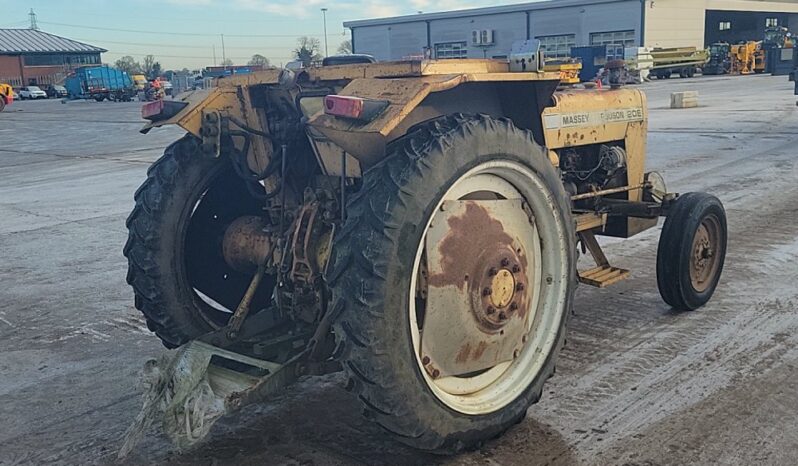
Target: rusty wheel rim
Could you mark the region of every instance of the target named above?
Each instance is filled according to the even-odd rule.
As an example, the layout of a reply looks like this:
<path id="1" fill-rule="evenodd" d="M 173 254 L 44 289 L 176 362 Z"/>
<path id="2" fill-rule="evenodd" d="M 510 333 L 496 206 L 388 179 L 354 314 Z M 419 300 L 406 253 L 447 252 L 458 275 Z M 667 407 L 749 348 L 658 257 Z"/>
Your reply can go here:
<path id="1" fill-rule="evenodd" d="M 465 174 L 451 186 L 428 220 L 426 234 L 418 246 L 410 288 L 409 311 L 412 342 L 416 360 L 421 373 L 434 395 L 447 406 L 459 412 L 475 415 L 493 412 L 505 406 L 522 394 L 541 372 L 557 338 L 563 314 L 568 286 L 567 238 L 561 215 L 556 212 L 551 195 L 538 175 L 524 165 L 498 159 L 477 167 Z M 461 249 L 466 267 L 459 269 L 462 292 L 444 291 L 453 287 L 451 283 L 437 283 L 436 263 L 428 261 L 444 243 L 435 241 L 436 230 L 465 215 L 475 205 L 495 210 L 509 232 L 516 233 L 519 240 L 483 248 L 479 244 Z M 485 360 L 486 348 L 479 348 L 478 340 L 469 340 L 478 330 L 492 336 L 496 357 Z M 467 366 L 468 372 L 456 371 L 454 365 L 476 355 L 476 365 Z M 444 318 L 436 320 L 432 315 L 444 311 Z M 444 308 L 430 303 L 454 303 Z M 475 242 L 479 243 L 480 233 L 474 232 Z M 462 326 L 471 328 L 463 335 Z M 542 243 L 554 246 L 542 249 Z M 436 341 L 449 340 L 439 346 Z M 523 227 L 524 221 L 534 226 Z M 514 229 L 506 225 L 517 223 Z M 444 238 L 449 234 L 437 232 Z"/>
<path id="2" fill-rule="evenodd" d="M 721 227 L 718 219 L 715 215 L 711 215 L 704 218 L 694 234 L 690 252 L 689 271 L 690 278 L 693 289 L 698 292 L 704 292 L 711 286 L 718 271 L 720 262 L 718 251 L 721 235 Z"/>

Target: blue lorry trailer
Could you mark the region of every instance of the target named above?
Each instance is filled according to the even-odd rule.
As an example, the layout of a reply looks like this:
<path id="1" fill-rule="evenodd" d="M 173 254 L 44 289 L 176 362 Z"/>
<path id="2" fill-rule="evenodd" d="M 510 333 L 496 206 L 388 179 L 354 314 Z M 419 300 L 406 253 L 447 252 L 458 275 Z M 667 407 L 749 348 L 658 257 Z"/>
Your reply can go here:
<path id="1" fill-rule="evenodd" d="M 125 72 L 105 65 L 98 66 L 86 66 L 75 69 L 74 73 L 67 78 L 65 84 L 70 99 L 93 99 L 98 101 L 107 100 L 127 101 L 131 100 L 134 94 L 132 78 Z"/>

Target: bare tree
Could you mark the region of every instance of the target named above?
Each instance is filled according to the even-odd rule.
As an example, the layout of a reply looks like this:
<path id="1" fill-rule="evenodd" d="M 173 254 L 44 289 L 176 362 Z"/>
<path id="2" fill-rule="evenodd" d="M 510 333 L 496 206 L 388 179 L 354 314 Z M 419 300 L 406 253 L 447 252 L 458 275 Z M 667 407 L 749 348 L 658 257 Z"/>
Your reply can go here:
<path id="1" fill-rule="evenodd" d="M 303 36 L 297 40 L 297 46 L 294 51 L 295 58 L 302 62 L 305 67 L 309 66 L 314 62 L 321 60 L 322 58 L 319 52 L 321 47 L 319 39 Z"/>
<path id="2" fill-rule="evenodd" d="M 353 53 L 352 48 L 352 43 L 351 39 L 347 39 L 343 41 L 340 44 L 337 49 L 337 53 L 341 55 L 348 55 Z"/>
<path id="3" fill-rule="evenodd" d="M 220 64 L 222 66 L 234 66 L 234 63 L 232 59 L 227 58 L 223 60 L 222 60 Z"/>
<path id="4" fill-rule="evenodd" d="M 262 55 L 258 54 L 254 54 L 246 65 L 254 66 L 258 66 L 267 67 L 271 64 L 270 63 L 269 59 Z"/>
<path id="5" fill-rule="evenodd" d="M 152 55 L 146 55 L 143 60 L 142 69 L 143 73 L 147 76 L 148 79 L 153 79 L 161 74 L 162 70 L 161 64 L 154 59 L 156 58 Z"/>
<path id="6" fill-rule="evenodd" d="M 114 66 L 118 69 L 125 72 L 130 75 L 138 74 L 142 72 L 142 68 L 140 64 L 131 56 L 123 56 L 115 62 Z"/>

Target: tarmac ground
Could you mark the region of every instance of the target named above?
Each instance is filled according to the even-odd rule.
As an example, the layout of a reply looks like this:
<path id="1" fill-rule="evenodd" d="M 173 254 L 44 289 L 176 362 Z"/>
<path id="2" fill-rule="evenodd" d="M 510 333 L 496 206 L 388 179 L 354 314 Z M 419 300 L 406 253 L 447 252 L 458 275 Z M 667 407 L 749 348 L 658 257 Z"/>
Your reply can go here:
<path id="1" fill-rule="evenodd" d="M 533 464 L 572 465 L 794 464 L 798 454 L 798 368 L 798 109 L 787 77 L 748 76 L 674 79 L 643 84 L 650 104 L 647 169 L 661 171 L 673 192 L 707 191 L 720 197 L 728 211 L 729 243 L 725 271 L 714 297 L 703 309 L 682 314 L 670 310 L 657 293 L 655 266 L 659 227 L 628 240 L 603 240 L 613 265 L 633 270 L 631 279 L 604 290 L 579 286 L 565 350 L 540 402 L 530 408 L 525 420 L 479 450 L 452 457 L 430 456 L 400 445 L 360 415 L 360 404 L 343 389 L 343 377 L 336 374 L 303 380 L 270 401 L 218 422 L 205 444 L 186 452 L 177 452 L 153 430 L 126 461 L 130 464 Z M 139 104 L 53 101 L 16 102 L 0 114 L 0 426 L 0 464 L 113 464 L 123 433 L 140 408 L 139 373 L 144 361 L 165 351 L 133 305 L 133 293 L 125 282 L 126 261 L 121 252 L 127 235 L 124 222 L 148 166 L 181 131 L 170 127 L 140 135 Z M 667 108 L 671 91 L 699 90 L 700 108 L 676 110 Z"/>

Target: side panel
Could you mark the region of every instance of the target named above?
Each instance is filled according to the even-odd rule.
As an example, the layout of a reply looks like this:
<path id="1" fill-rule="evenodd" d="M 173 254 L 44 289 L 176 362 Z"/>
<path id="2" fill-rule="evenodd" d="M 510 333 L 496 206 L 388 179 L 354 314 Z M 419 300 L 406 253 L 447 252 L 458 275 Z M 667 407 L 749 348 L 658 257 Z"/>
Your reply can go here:
<path id="1" fill-rule="evenodd" d="M 554 8 L 530 12 L 530 37 L 576 34 L 576 46 L 591 45 L 590 38 L 591 33 L 634 30 L 637 43 L 639 44 L 641 36 L 640 32 L 641 4 L 640 0 L 631 0 L 624 2 L 616 2 L 604 4 L 588 4 L 570 7 Z"/>
<path id="2" fill-rule="evenodd" d="M 526 16 L 525 12 L 510 13 L 435 20 L 430 22 L 431 44 L 433 51 L 432 58 L 443 58 L 435 56 L 436 44 L 441 45 L 456 43 L 465 43 L 467 58 L 491 58 L 495 56 L 507 56 L 512 46 L 513 42 L 526 39 Z M 493 44 L 482 47 L 472 44 L 471 34 L 473 30 L 493 30 Z"/>
<path id="3" fill-rule="evenodd" d="M 390 26 L 369 26 L 355 28 L 356 41 L 355 46 L 358 53 L 372 55 L 379 61 L 395 60 L 410 56 L 421 56 L 427 44 L 427 37 L 426 22 L 420 22 L 395 24 Z"/>
<path id="4" fill-rule="evenodd" d="M 704 47 L 704 39 L 705 16 L 706 10 L 704 1 L 696 0 L 671 0 L 664 2 L 646 2 L 646 19 L 645 46 L 665 48 L 678 47 Z"/>

